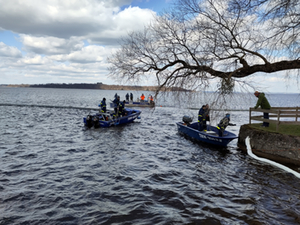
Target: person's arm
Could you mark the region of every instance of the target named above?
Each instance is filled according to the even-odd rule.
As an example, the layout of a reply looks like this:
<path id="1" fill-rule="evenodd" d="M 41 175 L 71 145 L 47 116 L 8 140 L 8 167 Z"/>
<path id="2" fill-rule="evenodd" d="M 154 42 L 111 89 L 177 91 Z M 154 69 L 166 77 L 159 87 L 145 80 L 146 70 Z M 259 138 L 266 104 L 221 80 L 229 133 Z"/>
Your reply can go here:
<path id="1" fill-rule="evenodd" d="M 253 108 L 257 109 L 261 104 L 262 100 L 262 96 L 260 95 L 259 95 L 257 103 L 255 107 Z"/>

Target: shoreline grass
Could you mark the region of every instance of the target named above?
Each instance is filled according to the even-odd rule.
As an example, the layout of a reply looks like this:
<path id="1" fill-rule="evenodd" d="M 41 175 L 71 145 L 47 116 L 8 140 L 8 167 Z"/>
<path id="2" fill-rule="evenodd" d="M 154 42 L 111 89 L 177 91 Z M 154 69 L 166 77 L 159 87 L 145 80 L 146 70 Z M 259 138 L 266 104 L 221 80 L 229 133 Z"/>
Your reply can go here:
<path id="1" fill-rule="evenodd" d="M 283 134 L 296 136 L 300 136 L 300 126 L 298 125 L 289 125 L 285 124 L 279 125 L 279 128 L 277 132 L 276 129 L 276 124 L 274 123 L 270 123 L 269 127 L 261 127 L 262 123 L 255 123 L 253 124 L 249 124 L 249 126 L 253 128 L 270 132 Z"/>

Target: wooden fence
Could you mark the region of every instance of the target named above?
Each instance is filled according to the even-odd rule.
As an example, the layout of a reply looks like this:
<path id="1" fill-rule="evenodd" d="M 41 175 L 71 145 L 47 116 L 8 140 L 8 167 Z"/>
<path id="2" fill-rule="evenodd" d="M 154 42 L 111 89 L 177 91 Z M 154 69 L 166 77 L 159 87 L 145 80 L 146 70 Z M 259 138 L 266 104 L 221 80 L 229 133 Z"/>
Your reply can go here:
<path id="1" fill-rule="evenodd" d="M 274 123 L 276 124 L 276 131 L 278 131 L 280 124 L 300 125 L 300 107 L 271 107 L 271 109 L 269 110 L 262 109 L 256 108 L 258 109 L 250 108 L 249 111 L 249 124 L 251 124 L 251 120 L 261 121 L 265 122 Z M 257 116 L 252 116 L 253 111 L 254 112 L 260 112 L 265 113 L 263 112 L 269 113 L 269 119 L 265 119 L 264 120 L 263 115 Z M 290 120 L 280 120 L 283 118 L 294 118 Z"/>

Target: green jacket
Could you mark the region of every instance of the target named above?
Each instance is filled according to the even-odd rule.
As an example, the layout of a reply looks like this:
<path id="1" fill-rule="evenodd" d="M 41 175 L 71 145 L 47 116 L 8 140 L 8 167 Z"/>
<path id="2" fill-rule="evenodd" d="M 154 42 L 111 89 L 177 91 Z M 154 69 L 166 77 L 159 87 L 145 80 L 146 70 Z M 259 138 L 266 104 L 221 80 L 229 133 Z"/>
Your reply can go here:
<path id="1" fill-rule="evenodd" d="M 270 109 L 271 107 L 267 99 L 268 98 L 266 98 L 264 93 L 260 93 L 258 97 L 258 100 L 256 106 L 254 107 L 255 109 L 259 107 L 260 105 L 261 109 Z"/>

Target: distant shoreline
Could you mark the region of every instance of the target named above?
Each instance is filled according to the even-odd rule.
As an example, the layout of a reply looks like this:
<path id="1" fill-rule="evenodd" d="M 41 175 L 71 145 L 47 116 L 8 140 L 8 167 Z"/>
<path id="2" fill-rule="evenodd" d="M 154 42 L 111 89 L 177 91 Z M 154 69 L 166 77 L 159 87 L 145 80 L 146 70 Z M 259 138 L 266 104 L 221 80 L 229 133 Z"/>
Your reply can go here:
<path id="1" fill-rule="evenodd" d="M 59 83 L 39 84 L 31 84 L 33 85 L 25 84 L 19 84 L 21 85 L 16 84 L 0 85 L 0 86 L 13 87 L 22 87 L 41 88 L 56 88 L 77 89 L 89 89 L 110 90 L 127 90 L 148 91 L 156 91 L 158 87 L 156 86 L 144 86 L 132 85 L 128 86 L 124 85 L 110 85 L 104 84 L 100 82 L 101 83 L 73 83 L 69 84 L 63 83 Z M 179 87 L 173 87 L 171 88 L 164 88 L 160 91 L 190 91 Z"/>

